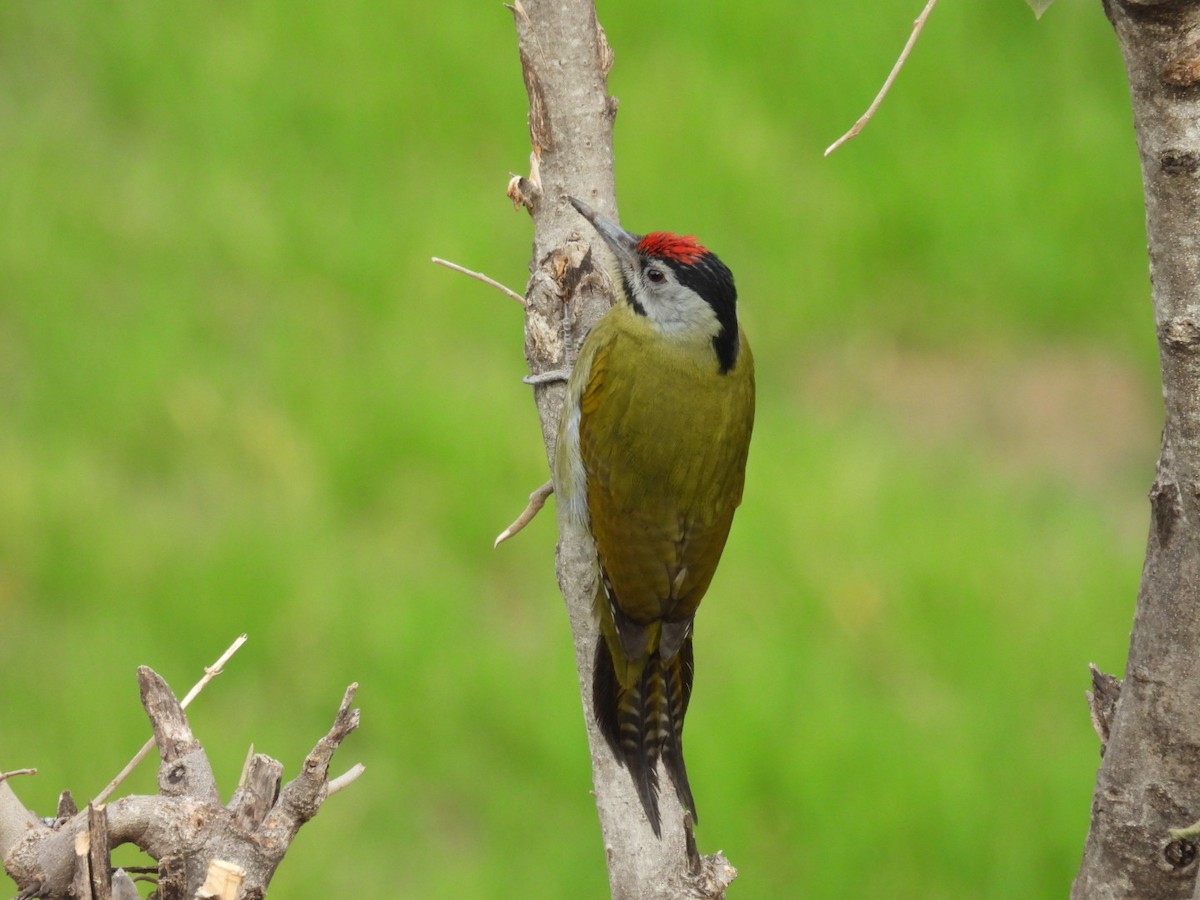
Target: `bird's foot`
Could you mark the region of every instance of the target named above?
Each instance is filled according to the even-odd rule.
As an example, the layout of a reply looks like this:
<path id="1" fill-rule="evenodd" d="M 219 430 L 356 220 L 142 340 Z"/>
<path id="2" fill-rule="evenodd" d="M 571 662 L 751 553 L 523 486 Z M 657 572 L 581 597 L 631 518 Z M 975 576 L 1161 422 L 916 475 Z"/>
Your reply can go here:
<path id="1" fill-rule="evenodd" d="M 570 374 L 569 369 L 560 369 L 534 374 L 527 375 L 522 379 L 525 384 L 532 385 L 538 385 L 552 383 L 567 380 Z"/>

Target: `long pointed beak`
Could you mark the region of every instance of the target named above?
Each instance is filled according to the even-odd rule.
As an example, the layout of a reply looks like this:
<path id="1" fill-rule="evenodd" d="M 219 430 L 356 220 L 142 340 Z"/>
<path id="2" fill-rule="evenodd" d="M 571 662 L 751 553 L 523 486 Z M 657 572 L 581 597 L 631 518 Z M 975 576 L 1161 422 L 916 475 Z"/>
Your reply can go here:
<path id="1" fill-rule="evenodd" d="M 597 232 L 605 241 L 620 262 L 632 262 L 637 253 L 637 245 L 641 236 L 626 231 L 615 223 L 600 215 L 578 199 L 568 196 L 567 198 L 572 205 L 584 218 L 588 220 Z"/>

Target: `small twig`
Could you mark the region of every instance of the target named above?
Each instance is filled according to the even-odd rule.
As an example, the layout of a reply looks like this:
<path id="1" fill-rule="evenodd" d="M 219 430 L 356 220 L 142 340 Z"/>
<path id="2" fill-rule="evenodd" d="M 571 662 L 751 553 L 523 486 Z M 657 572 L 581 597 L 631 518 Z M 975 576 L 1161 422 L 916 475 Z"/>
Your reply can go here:
<path id="1" fill-rule="evenodd" d="M 527 305 L 524 297 L 511 289 L 484 274 L 470 270 L 462 266 L 437 257 L 432 257 L 432 262 L 459 272 L 498 289 L 517 301 L 523 306 Z"/>
<path id="2" fill-rule="evenodd" d="M 365 767 L 362 763 L 357 763 L 346 772 L 328 782 L 327 794 L 330 796 L 346 788 L 360 777 L 365 771 Z"/>
<path id="3" fill-rule="evenodd" d="M 181 707 L 186 708 L 190 703 L 204 688 L 210 681 L 222 672 L 223 667 L 247 640 L 247 635 L 243 632 L 211 666 L 206 668 L 204 676 L 196 683 L 180 702 Z"/>
<path id="4" fill-rule="evenodd" d="M 211 680 L 221 673 L 222 668 L 247 640 L 247 635 L 242 633 L 213 664 L 205 669 L 205 673 L 182 700 L 179 705 L 185 709 Z M 131 760 L 100 793 L 93 801 L 93 805 L 102 805 L 112 793 L 149 753 L 155 747 L 155 741 L 151 737 Z"/>
<path id="5" fill-rule="evenodd" d="M 521 0 L 514 0 L 513 4 L 502 4 L 507 8 L 527 22 L 529 21 L 529 17 L 520 1 Z"/>
<path id="6" fill-rule="evenodd" d="M 0 773 L 0 782 L 5 781 L 12 777 L 26 775 L 32 776 L 37 774 L 38 770 L 35 768 L 22 768 Z"/>
<path id="7" fill-rule="evenodd" d="M 891 87 L 912 50 L 937 0 L 929 0 L 915 21 L 909 38 L 880 90 L 866 111 L 854 124 L 851 128 L 824 151 L 824 156 L 828 156 L 842 145 L 859 134 L 878 109 Z"/>
<path id="8" fill-rule="evenodd" d="M 529 502 L 524 511 L 518 516 L 516 520 L 500 533 L 495 540 L 493 546 L 496 547 L 522 530 L 536 515 L 544 505 L 546 500 L 555 490 L 552 479 L 540 486 L 529 495 Z"/>
<path id="9" fill-rule="evenodd" d="M 255 755 L 254 743 L 250 743 L 236 787 L 240 789 L 246 784 L 248 775 Z"/>

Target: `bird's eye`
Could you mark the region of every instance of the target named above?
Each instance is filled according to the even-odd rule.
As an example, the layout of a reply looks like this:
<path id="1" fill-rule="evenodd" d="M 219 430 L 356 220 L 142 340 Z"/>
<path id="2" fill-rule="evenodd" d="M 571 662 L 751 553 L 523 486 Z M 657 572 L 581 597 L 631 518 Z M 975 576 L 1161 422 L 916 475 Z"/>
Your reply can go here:
<path id="1" fill-rule="evenodd" d="M 645 275 L 648 280 L 653 283 L 661 283 L 666 280 L 666 276 L 660 269 L 653 267 L 648 267 L 645 271 Z"/>

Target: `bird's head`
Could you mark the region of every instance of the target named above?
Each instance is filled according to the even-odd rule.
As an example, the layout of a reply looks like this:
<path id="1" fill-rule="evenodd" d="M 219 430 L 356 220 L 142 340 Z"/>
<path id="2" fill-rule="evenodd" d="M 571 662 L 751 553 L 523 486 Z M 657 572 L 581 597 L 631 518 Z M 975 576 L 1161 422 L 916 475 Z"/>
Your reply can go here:
<path id="1" fill-rule="evenodd" d="M 680 340 L 710 340 L 722 372 L 735 366 L 740 345 L 736 309 L 736 293 L 732 273 L 716 256 L 692 236 L 660 231 L 639 235 L 625 230 L 573 197 L 568 200 L 580 214 L 588 220 L 607 245 L 616 261 L 616 269 L 613 273 L 620 297 L 635 313 L 644 316 L 668 338 Z"/>

